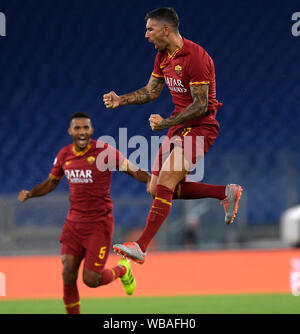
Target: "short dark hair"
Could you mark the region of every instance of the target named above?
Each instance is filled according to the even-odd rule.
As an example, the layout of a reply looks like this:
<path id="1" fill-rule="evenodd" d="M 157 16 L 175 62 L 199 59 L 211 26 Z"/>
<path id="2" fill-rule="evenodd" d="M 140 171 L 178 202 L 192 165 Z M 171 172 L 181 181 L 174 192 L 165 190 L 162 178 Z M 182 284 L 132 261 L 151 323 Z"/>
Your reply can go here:
<path id="1" fill-rule="evenodd" d="M 73 119 L 78 118 L 86 118 L 91 120 L 91 119 L 90 115 L 84 112 L 77 112 L 73 114 L 70 119 L 70 123 Z"/>
<path id="2" fill-rule="evenodd" d="M 146 14 L 145 18 L 146 22 L 148 19 L 154 19 L 158 21 L 165 21 L 169 23 L 173 28 L 173 29 L 177 31 L 179 27 L 179 19 L 178 15 L 174 9 L 170 7 L 161 7 L 163 8 L 158 8 L 151 11 Z"/>

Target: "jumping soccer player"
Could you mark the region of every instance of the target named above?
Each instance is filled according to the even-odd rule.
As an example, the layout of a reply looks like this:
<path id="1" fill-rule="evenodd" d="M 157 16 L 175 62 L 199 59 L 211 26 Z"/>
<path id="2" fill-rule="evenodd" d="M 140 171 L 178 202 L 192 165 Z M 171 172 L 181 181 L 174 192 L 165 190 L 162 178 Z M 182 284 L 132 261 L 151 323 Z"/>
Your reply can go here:
<path id="1" fill-rule="evenodd" d="M 173 199 L 186 199 L 215 198 L 223 201 L 225 213 L 225 224 L 231 224 L 237 212 L 242 190 L 241 186 L 233 184 L 225 186 L 219 186 L 195 182 L 187 182 L 185 178 L 190 172 L 196 162 L 201 156 L 196 150 L 197 138 L 204 137 L 204 144 L 202 156 L 210 149 L 219 132 L 219 124 L 215 118 L 218 108 L 222 105 L 216 98 L 215 70 L 213 61 L 206 51 L 200 46 L 181 36 L 178 29 L 179 25 L 179 19 L 177 13 L 171 8 L 159 8 L 148 13 L 145 18 L 146 22 L 146 39 L 153 44 L 158 51 L 154 63 L 154 68 L 149 81 L 145 87 L 131 93 L 119 96 L 113 91 L 103 95 L 103 102 L 107 108 L 116 108 L 123 105 L 148 103 L 159 97 L 165 83 L 169 88 L 175 108 L 170 117 L 165 119 L 157 114 L 152 114 L 149 119 L 152 130 L 157 131 L 169 128 L 166 139 L 178 137 L 173 143 L 173 150 L 165 151 L 163 141 L 155 161 L 149 188 L 150 194 L 155 198 L 148 216 L 146 227 L 137 241 L 114 245 L 115 251 L 139 263 L 144 263 L 147 247 L 169 214 Z M 192 137 L 192 150 L 184 150 L 184 137 Z"/>
<path id="2" fill-rule="evenodd" d="M 63 299 L 67 313 L 80 313 L 80 299 L 77 284 L 78 270 L 83 259 L 85 259 L 83 273 L 83 280 L 86 285 L 93 288 L 111 283 L 119 277 L 128 296 L 134 292 L 136 283 L 131 271 L 128 259 L 121 259 L 117 266 L 110 269 L 105 268 L 109 253 L 114 228 L 113 205 L 110 195 L 112 172 L 113 167 L 130 175 L 141 182 L 146 183 L 150 182 L 150 175 L 146 172 L 139 169 L 128 161 L 120 152 L 106 143 L 91 139 L 94 130 L 90 116 L 85 113 L 76 113 L 71 117 L 70 126 L 68 132 L 73 139 L 73 143 L 62 148 L 55 159 L 53 168 L 47 180 L 29 191 L 23 189 L 19 194 L 19 200 L 23 202 L 32 197 L 44 196 L 55 189 L 65 174 L 67 178 L 70 191 L 70 208 L 60 238 L 63 269 L 62 273 L 63 279 Z"/>

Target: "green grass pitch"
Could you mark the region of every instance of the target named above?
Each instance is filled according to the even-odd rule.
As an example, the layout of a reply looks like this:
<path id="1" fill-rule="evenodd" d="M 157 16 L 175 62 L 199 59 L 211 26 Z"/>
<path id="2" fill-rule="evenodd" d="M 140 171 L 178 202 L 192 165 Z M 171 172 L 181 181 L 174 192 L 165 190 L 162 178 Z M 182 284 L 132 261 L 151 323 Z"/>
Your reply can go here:
<path id="1" fill-rule="evenodd" d="M 251 295 L 226 295 L 162 297 L 140 297 L 104 298 L 103 299 L 97 298 L 81 299 L 81 313 L 84 314 L 300 314 L 300 297 L 293 296 L 290 294 L 253 294 Z M 0 298 L 0 314 L 65 314 L 62 300 L 57 299 L 17 300 L 5 300 Z"/>

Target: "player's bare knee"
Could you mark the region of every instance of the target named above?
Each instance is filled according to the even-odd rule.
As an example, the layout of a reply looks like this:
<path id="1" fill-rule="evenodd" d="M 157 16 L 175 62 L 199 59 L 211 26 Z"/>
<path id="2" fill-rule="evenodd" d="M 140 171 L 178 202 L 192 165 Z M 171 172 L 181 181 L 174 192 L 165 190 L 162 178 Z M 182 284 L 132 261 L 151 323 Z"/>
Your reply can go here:
<path id="1" fill-rule="evenodd" d="M 177 184 L 177 180 L 175 181 L 173 177 L 173 173 L 171 172 L 161 172 L 158 179 L 158 184 L 161 185 L 162 185 L 171 189 L 175 188 Z"/>
<path id="2" fill-rule="evenodd" d="M 154 185 L 150 184 L 149 193 L 153 198 L 155 197 L 156 189 L 156 184 Z"/>
<path id="3" fill-rule="evenodd" d="M 62 254 L 61 259 L 63 266 L 62 274 L 63 278 L 64 284 L 72 284 L 76 282 L 77 280 L 78 275 L 78 271 L 81 261 L 81 259 L 69 254 Z"/>
<path id="4" fill-rule="evenodd" d="M 99 286 L 101 282 L 101 274 L 92 271 L 85 268 L 84 267 L 83 276 L 83 280 L 84 284 L 91 288 L 95 288 Z"/>
<path id="5" fill-rule="evenodd" d="M 148 191 L 148 192 L 153 198 L 155 197 L 156 189 L 157 182 L 158 178 L 157 176 L 152 174 L 150 184 Z"/>
<path id="6" fill-rule="evenodd" d="M 187 171 L 183 170 L 179 171 L 161 171 L 158 179 L 157 184 L 162 185 L 169 188 L 170 189 L 174 190 L 177 185 L 180 181 L 184 179 L 187 174 Z"/>
<path id="7" fill-rule="evenodd" d="M 64 264 L 62 272 L 63 280 L 65 284 L 72 284 L 76 282 L 77 281 L 78 271 L 73 267 L 67 264 Z"/>
<path id="8" fill-rule="evenodd" d="M 95 279 L 89 277 L 85 277 L 83 280 L 84 284 L 89 287 L 91 288 L 95 288 L 99 286 L 100 284 L 99 280 L 95 280 Z"/>

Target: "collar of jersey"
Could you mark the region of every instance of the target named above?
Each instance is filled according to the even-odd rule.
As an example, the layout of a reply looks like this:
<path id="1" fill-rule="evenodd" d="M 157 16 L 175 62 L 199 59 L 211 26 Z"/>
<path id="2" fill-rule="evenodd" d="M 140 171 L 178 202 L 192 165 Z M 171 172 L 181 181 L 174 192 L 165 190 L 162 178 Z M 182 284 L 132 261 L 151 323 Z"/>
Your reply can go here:
<path id="1" fill-rule="evenodd" d="M 87 147 L 83 151 L 77 152 L 75 149 L 74 143 L 72 149 L 74 154 L 77 156 L 82 156 L 88 152 L 92 146 L 92 145 L 90 142 Z"/>
<path id="2" fill-rule="evenodd" d="M 177 53 L 181 50 L 182 50 L 183 47 L 184 47 L 184 43 L 183 43 L 183 44 L 182 47 L 178 48 L 171 53 L 171 54 L 167 52 L 168 58 L 170 59 L 174 58 Z M 184 40 L 184 39 L 183 37 L 183 42 L 184 42 L 186 42 Z"/>

